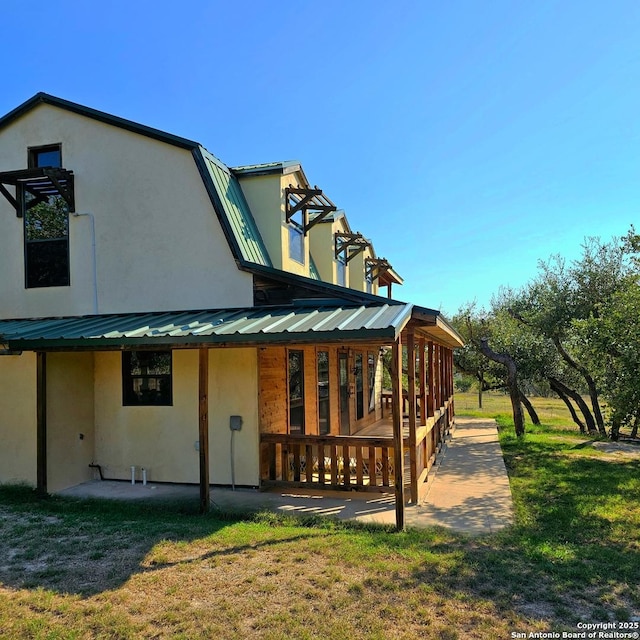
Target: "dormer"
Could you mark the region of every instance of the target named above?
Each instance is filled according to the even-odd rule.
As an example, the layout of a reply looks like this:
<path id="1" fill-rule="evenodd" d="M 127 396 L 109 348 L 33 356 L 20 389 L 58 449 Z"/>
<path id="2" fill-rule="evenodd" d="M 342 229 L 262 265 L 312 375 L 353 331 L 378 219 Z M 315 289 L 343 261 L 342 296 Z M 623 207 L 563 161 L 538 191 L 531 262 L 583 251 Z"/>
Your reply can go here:
<path id="1" fill-rule="evenodd" d="M 291 161 L 239 167 L 232 169 L 239 182 L 275 268 L 307 277 L 317 277 L 317 267 L 310 255 L 310 235 L 313 228 L 336 210 L 335 204 L 316 186 L 311 186 L 299 162 Z"/>
<path id="2" fill-rule="evenodd" d="M 310 239 L 310 250 L 318 270 L 319 277 L 324 281 L 346 287 L 350 287 L 349 270 L 347 264 L 347 256 L 342 252 L 336 252 L 336 237 L 352 233 L 344 211 L 338 211 L 326 217 L 313 227 L 309 235 Z"/>
<path id="3" fill-rule="evenodd" d="M 316 270 L 310 255 L 310 233 L 313 228 L 337 209 L 319 187 L 310 185 L 299 162 L 287 162 L 237 167 L 232 170 L 238 180 L 275 268 L 307 277 L 314 277 Z"/>
<path id="4" fill-rule="evenodd" d="M 378 291 L 380 287 L 387 287 L 387 297 L 392 299 L 392 284 L 402 285 L 403 281 L 386 258 L 381 258 L 375 257 L 375 252 L 371 257 L 365 258 L 364 262 L 365 276 L 365 280 L 375 286 Z"/>

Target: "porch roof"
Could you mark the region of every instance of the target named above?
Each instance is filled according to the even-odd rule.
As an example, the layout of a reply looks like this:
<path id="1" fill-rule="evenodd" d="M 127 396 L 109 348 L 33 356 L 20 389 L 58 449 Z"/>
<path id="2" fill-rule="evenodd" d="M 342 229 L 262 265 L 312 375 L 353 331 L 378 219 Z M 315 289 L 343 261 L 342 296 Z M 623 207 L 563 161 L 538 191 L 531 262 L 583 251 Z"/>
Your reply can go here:
<path id="1" fill-rule="evenodd" d="M 305 300 L 286 306 L 164 312 L 115 314 L 67 317 L 0 320 L 0 350 L 11 351 L 79 349 L 91 350 L 148 347 L 261 344 L 278 342 L 283 343 L 337 342 L 370 340 L 383 342 L 395 340 L 412 316 L 413 305 L 392 303 L 356 305 L 333 300 Z"/>

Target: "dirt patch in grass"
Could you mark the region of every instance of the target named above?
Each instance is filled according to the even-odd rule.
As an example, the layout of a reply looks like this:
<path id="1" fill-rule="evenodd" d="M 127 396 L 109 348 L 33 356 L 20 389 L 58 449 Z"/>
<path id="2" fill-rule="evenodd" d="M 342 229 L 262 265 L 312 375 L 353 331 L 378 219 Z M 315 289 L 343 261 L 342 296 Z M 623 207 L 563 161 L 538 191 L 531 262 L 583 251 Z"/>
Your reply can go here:
<path id="1" fill-rule="evenodd" d="M 611 456 L 618 457 L 631 458 L 640 459 L 640 442 L 636 443 L 628 442 L 620 442 L 597 441 L 593 443 L 594 449 L 601 451 Z"/>

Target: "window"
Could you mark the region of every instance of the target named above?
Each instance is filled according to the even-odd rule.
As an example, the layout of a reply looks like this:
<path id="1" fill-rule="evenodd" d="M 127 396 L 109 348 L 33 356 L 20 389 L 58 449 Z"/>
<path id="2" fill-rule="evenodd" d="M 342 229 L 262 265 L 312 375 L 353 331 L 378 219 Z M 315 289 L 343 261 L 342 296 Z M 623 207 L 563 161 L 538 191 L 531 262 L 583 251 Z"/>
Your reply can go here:
<path id="1" fill-rule="evenodd" d="M 25 191 L 21 194 L 24 225 L 25 265 L 25 288 L 64 286 L 70 285 L 69 258 L 69 205 L 63 197 L 52 188 L 50 193 L 44 192 L 37 196 Z M 61 167 L 61 149 L 59 145 L 29 149 L 28 159 L 29 168 L 52 167 Z"/>
<path id="2" fill-rule="evenodd" d="M 364 416 L 364 400 L 363 355 L 362 353 L 356 353 L 355 358 L 355 375 L 356 397 L 356 420 L 361 420 Z"/>
<path id="3" fill-rule="evenodd" d="M 337 284 L 340 286 L 346 287 L 346 263 L 341 259 L 337 259 Z"/>
<path id="4" fill-rule="evenodd" d="M 369 400 L 369 412 L 375 411 L 375 388 L 376 368 L 377 362 L 374 353 L 370 352 L 367 354 L 368 372 L 368 378 Z"/>
<path id="5" fill-rule="evenodd" d="M 304 409 L 304 355 L 303 351 L 293 350 L 288 350 L 288 375 L 289 409 L 289 432 L 296 434 L 304 434 L 305 430 Z"/>
<path id="6" fill-rule="evenodd" d="M 51 145 L 47 146 L 31 148 L 28 151 L 28 168 L 49 167 L 53 167 L 57 168 L 62 167 L 61 154 L 61 145 Z"/>
<path id="7" fill-rule="evenodd" d="M 123 405 L 127 406 L 142 405 L 149 405 L 172 406 L 172 351 L 125 351 L 122 355 L 123 379 Z"/>
<path id="8" fill-rule="evenodd" d="M 330 407 L 329 398 L 330 391 L 329 382 L 329 351 L 317 351 L 317 373 L 318 395 L 318 409 L 319 431 L 319 435 L 327 435 L 330 431 L 330 415 L 329 411 Z"/>
<path id="9" fill-rule="evenodd" d="M 305 264 L 304 255 L 304 236 L 303 229 L 296 223 L 290 220 L 289 227 L 289 255 L 291 259 L 301 264 Z"/>

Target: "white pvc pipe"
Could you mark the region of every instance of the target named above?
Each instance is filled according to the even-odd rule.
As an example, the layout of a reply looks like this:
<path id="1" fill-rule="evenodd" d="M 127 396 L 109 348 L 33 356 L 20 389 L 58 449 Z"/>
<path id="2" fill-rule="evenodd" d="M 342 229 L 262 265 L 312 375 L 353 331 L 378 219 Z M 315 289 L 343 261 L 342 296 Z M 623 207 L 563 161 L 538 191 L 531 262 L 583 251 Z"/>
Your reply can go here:
<path id="1" fill-rule="evenodd" d="M 147 470 L 144 468 L 142 468 L 142 482 L 143 486 L 146 486 L 147 484 Z"/>
<path id="2" fill-rule="evenodd" d="M 131 484 L 134 485 L 135 485 L 136 473 L 136 468 L 135 466 L 131 466 Z"/>

